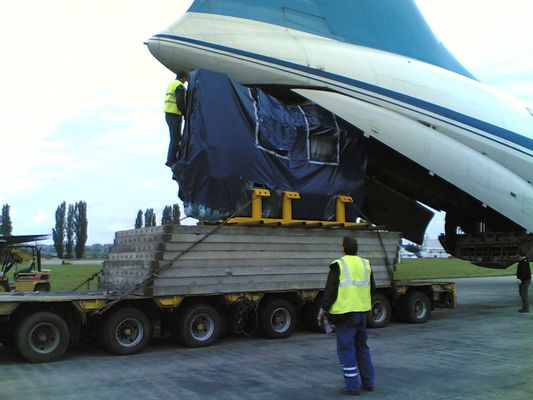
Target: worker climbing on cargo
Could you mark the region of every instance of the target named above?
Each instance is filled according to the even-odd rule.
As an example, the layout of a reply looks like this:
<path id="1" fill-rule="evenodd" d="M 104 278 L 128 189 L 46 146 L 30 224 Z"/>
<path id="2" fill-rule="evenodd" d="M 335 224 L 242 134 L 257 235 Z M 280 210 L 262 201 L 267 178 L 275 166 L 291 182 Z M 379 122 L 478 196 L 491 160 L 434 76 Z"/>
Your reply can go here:
<path id="1" fill-rule="evenodd" d="M 166 165 L 170 167 L 175 163 L 181 140 L 181 127 L 186 105 L 186 90 L 184 85 L 187 81 L 187 73 L 183 71 L 179 71 L 175 79 L 167 87 L 164 106 L 165 118 L 169 129 L 170 139 L 167 157 Z"/>
<path id="2" fill-rule="evenodd" d="M 371 310 L 371 292 L 375 287 L 369 260 L 357 256 L 358 244 L 356 238 L 349 236 L 344 236 L 343 241 L 344 256 L 331 264 L 324 295 L 319 312 L 317 316 L 318 324 L 322 325 L 327 312 L 330 321 L 336 326 L 337 352 L 343 371 L 345 386 L 339 390 L 339 394 L 354 395 L 360 395 L 361 387 L 368 391 L 373 391 L 375 386 L 375 375 L 370 350 L 367 344 L 366 317 L 367 312 Z"/>
<path id="3" fill-rule="evenodd" d="M 516 277 L 520 280 L 519 287 L 519 293 L 522 303 L 522 308 L 517 311 L 524 313 L 529 313 L 529 304 L 528 291 L 531 281 L 531 271 L 528 258 L 526 256 L 522 256 L 517 266 Z"/>

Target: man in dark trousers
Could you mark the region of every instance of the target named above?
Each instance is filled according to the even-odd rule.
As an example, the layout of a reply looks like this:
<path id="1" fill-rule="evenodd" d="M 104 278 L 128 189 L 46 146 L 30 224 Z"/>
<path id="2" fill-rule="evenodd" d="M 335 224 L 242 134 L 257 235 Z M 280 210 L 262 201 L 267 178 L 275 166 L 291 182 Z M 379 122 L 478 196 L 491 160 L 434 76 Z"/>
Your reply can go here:
<path id="1" fill-rule="evenodd" d="M 185 112 L 186 104 L 185 96 L 186 90 L 184 85 L 187 80 L 187 74 L 181 70 L 176 76 L 175 80 L 170 83 L 167 88 L 164 107 L 165 117 L 169 130 L 170 136 L 170 140 L 167 157 L 166 165 L 170 167 L 175 163 L 181 139 L 181 128 L 183 116 Z"/>
<path id="2" fill-rule="evenodd" d="M 329 319 L 336 327 L 337 349 L 338 357 L 343 370 L 345 386 L 339 390 L 339 394 L 360 395 L 361 387 L 368 391 L 373 391 L 375 386 L 375 375 L 370 350 L 367 344 L 366 315 L 371 309 L 371 292 L 374 287 L 374 283 L 369 261 L 357 256 L 358 246 L 356 239 L 350 236 L 345 236 L 343 242 L 344 256 L 331 264 L 324 295 L 317 319 L 320 326 L 327 311 Z"/>
<path id="3" fill-rule="evenodd" d="M 520 281 L 519 286 L 519 294 L 521 298 L 522 304 L 522 308 L 518 311 L 522 313 L 528 313 L 529 311 L 528 289 L 530 285 L 532 276 L 528 258 L 523 255 L 517 266 L 517 270 L 516 275 Z"/>

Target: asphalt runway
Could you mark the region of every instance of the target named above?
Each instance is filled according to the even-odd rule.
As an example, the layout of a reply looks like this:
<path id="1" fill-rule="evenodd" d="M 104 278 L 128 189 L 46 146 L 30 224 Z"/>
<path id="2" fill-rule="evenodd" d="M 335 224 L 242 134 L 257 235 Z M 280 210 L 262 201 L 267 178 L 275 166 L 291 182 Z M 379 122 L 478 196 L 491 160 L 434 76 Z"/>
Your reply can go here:
<path id="1" fill-rule="evenodd" d="M 341 370 L 336 357 L 335 339 L 333 335 L 315 334 L 301 331 L 287 339 L 274 341 L 265 339 L 228 336 L 211 348 L 187 349 L 167 340 L 153 343 L 142 354 L 126 357 L 111 356 L 95 345 L 88 344 L 68 352 L 62 360 L 47 364 L 29 364 L 0 344 L 0 400 L 111 399 L 145 400 L 154 399 L 321 399 L 340 398 L 335 391 L 343 385 Z M 377 378 L 377 388 L 373 393 L 363 392 L 361 397 L 371 399 L 507 399 L 533 400 L 533 313 L 523 314 L 516 312 L 520 305 L 517 288 L 517 280 L 513 277 L 457 279 L 459 308 L 452 310 L 435 310 L 429 322 L 421 325 L 394 323 L 385 328 L 369 330 L 369 344 L 372 349 Z"/>

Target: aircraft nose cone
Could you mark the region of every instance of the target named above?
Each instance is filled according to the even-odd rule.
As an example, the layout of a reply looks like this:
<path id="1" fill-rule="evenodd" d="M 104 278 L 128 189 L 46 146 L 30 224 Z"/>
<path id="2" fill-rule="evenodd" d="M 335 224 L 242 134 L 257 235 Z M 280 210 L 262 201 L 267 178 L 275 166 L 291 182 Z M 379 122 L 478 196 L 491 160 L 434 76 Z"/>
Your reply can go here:
<path id="1" fill-rule="evenodd" d="M 155 56 L 156 56 L 156 51 L 157 53 L 160 48 L 160 42 L 157 40 L 155 40 L 155 36 L 153 36 L 144 43 L 148 48 L 151 53 Z"/>
<path id="2" fill-rule="evenodd" d="M 151 37 L 145 44 L 147 45 L 148 49 L 153 56 L 161 63 L 166 67 L 172 71 L 176 72 L 181 69 L 184 69 L 178 67 L 173 59 L 174 55 L 174 49 L 172 45 L 161 40 L 162 39 L 159 34 Z"/>

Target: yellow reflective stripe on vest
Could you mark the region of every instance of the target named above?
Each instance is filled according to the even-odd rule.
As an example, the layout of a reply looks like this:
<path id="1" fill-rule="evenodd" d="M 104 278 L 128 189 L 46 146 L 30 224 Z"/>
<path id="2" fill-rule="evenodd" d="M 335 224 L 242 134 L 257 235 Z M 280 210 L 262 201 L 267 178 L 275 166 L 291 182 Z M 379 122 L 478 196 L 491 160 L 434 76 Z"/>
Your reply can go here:
<path id="1" fill-rule="evenodd" d="M 347 279 L 339 282 L 339 287 L 350 286 L 350 285 L 355 286 L 369 286 L 370 282 L 368 262 L 366 259 L 361 258 L 363 266 L 364 272 L 364 279 L 359 281 L 352 279 L 350 272 L 345 260 L 342 258 L 338 261 L 340 261 L 341 274 L 347 277 Z"/>
<path id="2" fill-rule="evenodd" d="M 166 91 L 166 95 L 164 107 L 164 112 L 173 114 L 182 115 L 182 111 L 178 109 L 175 95 L 175 91 L 177 87 L 183 86 L 182 82 L 178 80 L 173 80 L 168 86 Z"/>

